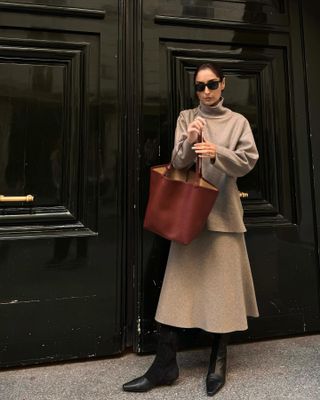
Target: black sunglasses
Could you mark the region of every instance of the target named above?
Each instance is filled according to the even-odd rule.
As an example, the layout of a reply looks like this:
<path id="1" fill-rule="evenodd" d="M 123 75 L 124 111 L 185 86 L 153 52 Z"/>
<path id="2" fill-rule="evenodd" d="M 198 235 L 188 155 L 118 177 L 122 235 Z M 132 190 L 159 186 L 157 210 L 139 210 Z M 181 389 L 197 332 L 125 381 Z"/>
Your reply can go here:
<path id="1" fill-rule="evenodd" d="M 205 90 L 205 86 L 206 87 L 210 90 L 216 90 L 219 86 L 219 82 L 220 84 L 221 80 L 212 80 L 206 83 L 200 82 L 195 84 L 195 89 L 197 92 L 201 92 Z"/>

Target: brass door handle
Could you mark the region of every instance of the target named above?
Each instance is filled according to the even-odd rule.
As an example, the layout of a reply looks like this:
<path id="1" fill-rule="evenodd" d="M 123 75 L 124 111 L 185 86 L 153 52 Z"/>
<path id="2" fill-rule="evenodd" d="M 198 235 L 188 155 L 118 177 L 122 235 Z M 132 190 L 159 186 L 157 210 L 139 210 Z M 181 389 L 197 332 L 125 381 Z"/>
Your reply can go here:
<path id="1" fill-rule="evenodd" d="M 249 196 L 249 194 L 245 192 L 239 192 L 240 198 L 248 198 Z"/>
<path id="2" fill-rule="evenodd" d="M 0 195 L 0 202 L 31 202 L 34 200 L 34 196 L 29 194 L 30 195 L 22 196 L 10 196 Z"/>

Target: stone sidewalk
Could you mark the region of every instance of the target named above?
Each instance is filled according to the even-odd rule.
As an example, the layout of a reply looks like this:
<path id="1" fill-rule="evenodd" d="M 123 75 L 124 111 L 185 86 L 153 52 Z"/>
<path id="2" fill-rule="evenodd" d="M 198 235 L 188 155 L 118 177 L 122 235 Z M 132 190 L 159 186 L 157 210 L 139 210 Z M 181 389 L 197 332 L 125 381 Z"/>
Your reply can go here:
<path id="1" fill-rule="evenodd" d="M 208 398 L 205 391 L 205 377 L 209 353 L 209 348 L 205 349 L 180 352 L 178 358 L 180 369 L 180 378 L 173 386 L 158 388 L 148 393 L 140 394 L 124 393 L 121 388 L 122 383 L 144 373 L 154 356 L 138 356 L 134 354 L 128 354 L 120 357 L 95 360 L 83 362 L 75 362 L 36 367 L 22 368 L 11 370 L 0 370 L 0 400 L 129 400 L 133 399 L 152 400 L 190 399 L 191 400 Z M 308 336 L 229 346 L 229 366 L 226 386 L 214 398 L 218 400 L 268 400 L 294 399 L 299 400 L 320 400 L 320 334 Z"/>

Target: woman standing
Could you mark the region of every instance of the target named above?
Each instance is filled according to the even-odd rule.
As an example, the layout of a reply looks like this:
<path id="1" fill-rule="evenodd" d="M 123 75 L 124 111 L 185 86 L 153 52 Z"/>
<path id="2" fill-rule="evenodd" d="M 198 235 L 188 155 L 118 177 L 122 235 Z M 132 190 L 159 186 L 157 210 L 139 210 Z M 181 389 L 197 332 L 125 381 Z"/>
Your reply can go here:
<path id="1" fill-rule="evenodd" d="M 209 63 L 198 66 L 195 75 L 195 88 L 200 104 L 197 108 L 181 111 L 177 122 L 173 155 L 177 154 L 173 162 L 175 168 L 184 168 L 193 165 L 197 155 L 202 158 L 202 176 L 219 188 L 220 192 L 212 211 L 209 215 L 206 228 L 197 238 L 186 246 L 172 241 L 159 301 L 155 318 L 160 324 L 159 338 L 157 352 L 154 362 L 144 375 L 123 385 L 124 391 L 145 392 L 156 386 L 174 383 L 179 374 L 176 358 L 177 328 L 200 328 L 212 334 L 213 341 L 206 383 L 208 396 L 213 396 L 225 384 L 227 353 L 227 333 L 248 329 L 247 316 L 258 317 L 258 311 L 250 267 L 244 237 L 243 210 L 236 182 L 237 178 L 246 175 L 254 166 L 259 157 L 249 123 L 245 117 L 224 107 L 221 95 L 225 87 L 225 79 L 222 71 L 217 65 Z M 202 133 L 204 142 L 198 143 L 198 137 Z"/>

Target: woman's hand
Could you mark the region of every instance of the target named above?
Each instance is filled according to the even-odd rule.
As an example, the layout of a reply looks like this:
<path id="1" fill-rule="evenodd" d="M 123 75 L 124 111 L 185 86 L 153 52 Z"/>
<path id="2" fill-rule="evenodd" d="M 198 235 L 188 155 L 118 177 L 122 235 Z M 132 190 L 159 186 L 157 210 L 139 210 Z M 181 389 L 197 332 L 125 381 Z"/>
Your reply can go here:
<path id="1" fill-rule="evenodd" d="M 201 117 L 197 117 L 194 121 L 189 124 L 187 130 L 187 139 L 190 144 L 193 144 L 197 142 L 198 140 L 198 138 L 202 131 L 206 123 L 205 119 Z"/>
<path id="2" fill-rule="evenodd" d="M 216 145 L 204 139 L 204 142 L 197 143 L 193 144 L 195 145 L 191 148 L 194 149 L 197 155 L 201 158 L 208 158 L 208 157 L 214 160 L 216 156 Z"/>

